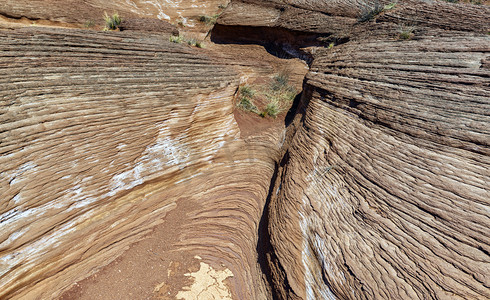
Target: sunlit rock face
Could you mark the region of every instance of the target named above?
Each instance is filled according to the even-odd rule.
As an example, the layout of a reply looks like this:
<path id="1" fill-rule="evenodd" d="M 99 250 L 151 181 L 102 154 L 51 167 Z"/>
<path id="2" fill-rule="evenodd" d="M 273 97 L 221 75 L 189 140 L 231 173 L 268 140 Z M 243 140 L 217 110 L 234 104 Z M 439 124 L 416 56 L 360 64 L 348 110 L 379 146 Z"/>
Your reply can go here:
<path id="1" fill-rule="evenodd" d="M 487 71 L 479 67 L 484 54 L 480 52 L 481 38 L 466 35 L 448 39 L 435 37 L 436 41 L 426 40 L 423 44 L 427 52 L 414 54 L 418 42 L 395 43 L 388 41 L 364 42 L 362 53 L 350 54 L 358 45 L 343 45 L 318 57 L 312 67 L 307 82 L 310 98 L 304 121 L 290 148 L 279 195 L 270 208 L 272 243 L 288 277 L 289 285 L 294 293 L 302 298 L 345 299 L 373 298 L 416 299 L 429 295 L 440 298 L 483 299 L 489 297 L 488 216 L 489 192 L 487 184 L 489 176 L 488 117 L 484 112 L 488 109 L 489 90 L 481 84 Z M 456 41 L 467 46 L 455 52 L 451 46 Z M 416 60 L 419 64 L 414 68 L 407 61 Z M 471 77 L 472 83 L 462 81 L 465 76 Z"/>
<path id="2" fill-rule="evenodd" d="M 218 11 L 226 6 L 229 0 L 143 0 L 113 0 L 109 1 L 101 0 L 82 1 L 72 0 L 65 0 L 61 1 L 53 0 L 36 0 L 32 1 L 26 0 L 19 0 L 17 1 L 3 1 L 0 4 L 0 16 L 16 19 L 23 18 L 35 21 L 48 20 L 54 22 L 77 24 L 85 24 L 89 21 L 93 21 L 97 24 L 103 24 L 103 18 L 104 12 L 111 14 L 116 11 L 123 19 L 138 18 L 146 18 L 163 20 L 174 23 L 180 23 L 188 29 L 192 29 L 195 25 L 199 26 L 198 16 L 203 15 L 214 16 Z"/>
<path id="3" fill-rule="evenodd" d="M 437 2 L 402 2 L 376 15 L 376 22 L 359 20 L 362 7 L 373 3 L 327 3 L 319 1 L 289 1 L 290 6 L 271 1 L 234 1 L 218 23 L 225 28 L 256 26 L 275 27 L 314 33 L 332 45 L 323 49 L 315 48 L 310 71 L 306 78 L 301 121 L 277 172 L 280 179 L 274 187 L 268 212 L 270 247 L 268 254 L 270 278 L 277 296 L 282 299 L 486 299 L 490 296 L 489 217 L 489 146 L 490 136 L 489 125 L 490 91 L 488 87 L 490 40 L 485 31 L 489 29 L 488 7 Z M 282 40 L 283 46 L 295 41 Z M 352 7 L 358 8 L 350 14 L 346 12 Z M 408 26 L 409 34 L 401 35 Z"/>
<path id="4" fill-rule="evenodd" d="M 106 263 L 130 243 L 137 240 L 161 219 L 165 212 L 173 208 L 178 197 L 172 197 L 173 187 L 209 169 L 225 144 L 240 137 L 233 115 L 232 97 L 236 89 L 236 75 L 225 66 L 190 48 L 168 42 L 166 37 L 150 36 L 143 38 L 121 33 L 107 34 L 94 32 L 44 29 L 29 29 L 0 33 L 1 53 L 1 78 L 0 191 L 1 195 L 0 212 L 0 297 L 51 297 L 53 292 Z"/>
<path id="5" fill-rule="evenodd" d="M 119 32 L 30 28 L 0 32 L 0 277 L 0 299 L 55 299 L 78 281 L 101 269 L 161 226 L 175 220 L 155 244 L 168 243 L 171 234 L 176 236 L 166 259 L 176 264 L 195 259 L 195 269 L 165 269 L 166 281 L 158 281 L 148 295 L 164 299 L 172 289 L 176 298 L 191 298 L 202 293 L 224 299 L 490 299 L 489 173 L 490 48 L 488 6 L 420 1 L 399 1 L 364 21 L 363 13 L 377 6 L 375 2 L 276 1 L 234 0 L 220 17 L 212 35 L 221 43 L 243 42 L 200 49 L 167 42 L 175 27 L 155 21 L 168 20 L 190 30 L 197 15 L 213 15 L 220 3 L 213 1 L 158 1 L 64 2 L 66 6 L 54 1 L 5 1 L 0 4 L 0 21 L 48 20 L 50 26 L 77 26 L 95 18 L 100 26 L 102 13 L 116 11 L 129 21 L 130 30 Z M 261 131 L 254 128 L 254 119 L 246 120 L 247 130 L 238 127 L 233 114 L 239 82 L 260 73 L 262 77 L 278 69 L 242 44 L 262 44 L 271 54 L 302 57 L 309 63 L 301 101 L 294 106 L 285 123 Z M 106 292 L 118 300 L 130 295 L 122 290 Z M 237 62 L 234 57 L 248 55 L 250 59 Z M 88 291 L 82 299 L 94 299 Z M 220 48 L 227 53 L 212 53 Z"/>

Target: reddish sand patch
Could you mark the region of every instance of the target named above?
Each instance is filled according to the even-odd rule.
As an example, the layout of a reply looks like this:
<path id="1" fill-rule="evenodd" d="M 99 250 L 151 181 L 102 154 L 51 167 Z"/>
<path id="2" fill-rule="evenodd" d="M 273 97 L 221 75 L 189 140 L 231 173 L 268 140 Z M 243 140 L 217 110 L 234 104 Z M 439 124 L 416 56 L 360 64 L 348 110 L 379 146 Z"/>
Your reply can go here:
<path id="1" fill-rule="evenodd" d="M 157 226 L 147 238 L 133 245 L 118 258 L 95 274 L 77 283 L 58 299 L 62 300 L 89 299 L 119 300 L 128 299 L 174 299 L 183 286 L 188 286 L 192 284 L 192 280 L 182 274 L 199 271 L 199 261 L 190 254 L 174 252 L 174 245 L 178 240 L 181 226 L 187 222 L 187 214 L 197 209 L 197 204 L 182 198 L 178 203 L 176 208 L 167 214 L 163 223 Z"/>

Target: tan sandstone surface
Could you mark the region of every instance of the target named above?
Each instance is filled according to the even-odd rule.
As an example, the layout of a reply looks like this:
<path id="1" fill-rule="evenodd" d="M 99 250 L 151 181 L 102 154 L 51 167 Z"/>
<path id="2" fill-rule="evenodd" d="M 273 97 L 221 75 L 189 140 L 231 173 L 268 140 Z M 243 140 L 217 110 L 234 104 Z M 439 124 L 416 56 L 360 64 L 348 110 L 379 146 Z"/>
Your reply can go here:
<path id="1" fill-rule="evenodd" d="M 264 56 L 247 48 L 220 46 L 223 50 L 219 57 L 211 56 L 211 51 L 168 42 L 169 33 L 162 35 L 128 31 L 117 33 L 30 27 L 1 33 L 3 75 L 2 94 L 2 223 L 1 297 L 20 299 L 49 299 L 59 296 L 62 291 L 114 260 L 133 243 L 151 234 L 153 227 L 161 239 L 158 244 L 173 245 L 162 253 L 166 263 L 183 266 L 191 261 L 192 267 L 202 264 L 219 272 L 226 268 L 226 292 L 241 298 L 264 298 L 266 293 L 256 255 L 257 231 L 281 141 L 281 128 L 272 129 L 268 121 L 258 120 L 247 122 L 263 123 L 261 131 L 240 131 L 233 115 L 235 93 L 240 82 L 274 74 L 279 63 L 258 63 L 254 56 Z M 139 257 L 139 264 L 144 269 L 128 268 L 123 275 L 133 284 L 122 283 L 98 296 L 102 299 L 137 298 L 145 293 L 160 297 L 163 282 L 171 275 L 178 277 L 172 287 L 175 295 L 187 286 L 192 287 L 192 280 L 181 280 L 190 271 L 181 267 L 170 275 L 166 268 L 153 278 L 151 289 L 130 296 L 139 282 L 132 277 L 143 278 L 149 257 Z M 167 222 L 166 214 L 177 207 L 182 208 L 174 219 L 180 222 Z M 245 54 L 250 58 L 238 64 L 235 56 Z M 263 137 L 252 140 L 246 138 L 253 133 Z M 201 256 L 202 262 L 194 260 L 194 256 Z M 305 70 L 295 76 L 303 78 Z M 87 290 L 88 299 L 94 299 Z"/>
<path id="2" fill-rule="evenodd" d="M 44 24 L 86 27 L 87 22 L 92 22 L 98 26 L 102 26 L 104 12 L 110 14 L 117 12 L 126 19 L 139 18 L 144 18 L 162 20 L 175 24 L 179 22 L 188 29 L 192 29 L 197 26 L 200 31 L 202 27 L 198 20 L 198 16 L 203 15 L 213 15 L 221 11 L 220 7 L 225 7 L 229 1 L 209 0 L 204 1 L 192 0 L 177 0 L 173 1 L 165 0 L 113 0 L 109 1 L 99 0 L 80 1 L 76 0 L 18 0 L 14 1 L 2 1 L 0 4 L 0 19 L 13 21 L 18 20 L 31 25 Z"/>
<path id="3" fill-rule="evenodd" d="M 389 3 L 354 1 L 245 0 L 235 1 L 112 1 L 3 1 L 0 8 L 0 102 L 0 299 L 490 299 L 490 146 L 490 10 L 487 5 L 412 0 Z M 257 115 L 237 108 L 239 86 L 267 87 L 273 75 L 286 72 L 301 96 L 275 119 Z M 119 32 L 100 32 L 102 13 L 117 11 L 126 21 Z M 169 42 L 169 35 L 180 33 L 205 39 L 205 49 Z M 216 25 L 199 23 L 198 16 L 221 13 Z M 362 16 L 377 6 L 384 8 L 367 19 Z M 84 25 L 94 18 L 93 29 Z"/>
<path id="4" fill-rule="evenodd" d="M 490 106 L 489 71 L 490 40 L 487 34 L 490 24 L 488 7 L 438 2 L 405 1 L 381 13 L 374 22 L 360 22 L 352 10 L 345 10 L 356 3 L 336 3 L 289 1 L 290 6 L 252 1 L 234 1 L 220 20 L 220 26 L 250 26 L 277 27 L 325 35 L 324 40 L 337 44 L 331 49 L 314 49 L 314 59 L 306 79 L 303 97 L 305 112 L 297 132 L 285 152 L 268 211 L 270 246 L 268 257 L 277 298 L 326 299 L 485 299 L 490 298 L 489 215 Z M 411 26 L 413 36 L 405 40 L 398 36 L 401 26 Z M 255 12 L 261 12 L 255 21 Z"/>

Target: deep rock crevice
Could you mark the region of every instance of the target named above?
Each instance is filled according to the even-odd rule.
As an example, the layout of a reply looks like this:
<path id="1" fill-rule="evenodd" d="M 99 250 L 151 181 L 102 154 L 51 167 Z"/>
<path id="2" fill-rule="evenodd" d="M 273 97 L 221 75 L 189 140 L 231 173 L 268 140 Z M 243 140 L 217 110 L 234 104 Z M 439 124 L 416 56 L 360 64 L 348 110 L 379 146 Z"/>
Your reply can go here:
<path id="1" fill-rule="evenodd" d="M 233 52 L 225 54 L 169 43 L 166 37 L 137 32 L 109 33 L 30 28 L 6 33 L 0 30 L 1 64 L 0 95 L 4 100 L 0 130 L 0 190 L 1 241 L 0 297 L 49 298 L 114 257 L 155 229 L 160 239 L 172 236 L 175 249 L 158 240 L 131 248 L 131 255 L 149 254 L 157 272 L 137 265 L 154 287 L 146 292 L 156 297 L 177 296 L 190 271 L 202 264 L 228 277 L 224 293 L 239 299 L 337 299 L 395 299 L 441 298 L 489 299 L 489 273 L 488 198 L 489 115 L 488 64 L 488 7 L 412 0 L 401 2 L 365 23 L 357 21 L 357 4 L 288 0 L 279 5 L 273 1 L 233 1 L 210 35 L 215 47 L 260 45 L 277 58 L 300 58 L 309 63 L 309 72 L 279 130 L 252 134 L 242 139 L 233 113 L 238 81 Z M 129 32 L 145 26 L 171 35 L 175 27 L 134 19 Z M 245 79 L 264 63 L 256 56 L 240 65 Z M 106 272 L 118 277 L 121 265 L 132 271 L 131 257 Z M 262 82 L 278 67 L 269 65 L 260 70 Z M 170 223 L 162 225 L 168 213 Z"/>

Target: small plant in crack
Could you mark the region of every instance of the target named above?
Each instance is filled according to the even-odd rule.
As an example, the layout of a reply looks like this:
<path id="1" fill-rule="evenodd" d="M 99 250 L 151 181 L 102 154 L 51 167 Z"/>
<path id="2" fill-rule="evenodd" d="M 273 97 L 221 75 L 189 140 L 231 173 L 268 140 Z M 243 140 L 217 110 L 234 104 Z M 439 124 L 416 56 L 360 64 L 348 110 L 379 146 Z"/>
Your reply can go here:
<path id="1" fill-rule="evenodd" d="M 220 14 L 216 14 L 212 16 L 202 15 L 199 16 L 198 19 L 200 22 L 205 24 L 209 26 L 211 26 L 215 24 L 219 15 Z"/>
<path id="2" fill-rule="evenodd" d="M 282 101 L 293 101 L 297 93 L 295 88 L 289 84 L 289 75 L 285 72 L 281 72 L 273 77 L 272 83 L 270 85 L 270 91 L 268 94 L 268 98 L 276 98 Z"/>
<path id="3" fill-rule="evenodd" d="M 169 41 L 175 43 L 186 43 L 191 46 L 194 46 L 200 48 L 204 48 L 205 46 L 203 42 L 198 40 L 194 38 L 187 38 L 181 35 L 177 36 L 172 35 L 171 37 L 170 35 Z"/>
<path id="4" fill-rule="evenodd" d="M 394 8 L 396 6 L 396 2 L 392 2 L 386 5 L 383 5 L 379 0 L 375 0 L 373 4 L 371 5 L 367 4 L 361 7 L 358 19 L 359 22 L 366 22 L 372 20 L 378 15 L 384 11 L 390 10 Z"/>
<path id="5" fill-rule="evenodd" d="M 252 98 L 255 94 L 255 90 L 253 90 L 250 86 L 246 85 L 240 88 L 240 95 L 241 97 Z"/>
<path id="6" fill-rule="evenodd" d="M 192 46 L 196 46 L 197 40 L 194 38 L 189 38 L 191 39 L 187 39 L 186 42 L 188 45 Z"/>
<path id="7" fill-rule="evenodd" d="M 172 35 L 173 36 L 170 36 L 169 40 L 174 43 L 181 43 L 185 40 L 184 39 L 183 37 L 179 35 L 180 36 L 176 36 Z"/>
<path id="8" fill-rule="evenodd" d="M 264 117 L 269 116 L 276 118 L 278 114 L 282 112 L 281 106 L 278 99 L 270 99 L 269 103 L 266 106 L 263 112 L 260 113 L 260 116 Z"/>
<path id="9" fill-rule="evenodd" d="M 104 11 L 104 16 L 105 26 L 104 30 L 106 31 L 111 30 L 116 30 L 120 25 L 122 21 L 122 18 L 117 14 L 119 13 L 115 13 L 111 16 L 110 16 L 105 12 Z"/>
<path id="10" fill-rule="evenodd" d="M 391 9 L 395 8 L 396 4 L 396 2 L 391 2 L 393 3 L 390 3 L 384 6 L 383 11 L 391 10 Z"/>
<path id="11" fill-rule="evenodd" d="M 249 111 L 256 113 L 258 113 L 258 109 L 256 105 L 254 104 L 252 100 L 255 94 L 255 90 L 253 90 L 250 86 L 246 85 L 243 86 L 239 88 L 239 101 L 237 105 L 240 108 L 244 110 Z"/>
<path id="12" fill-rule="evenodd" d="M 289 76 L 284 72 L 278 74 L 273 77 L 273 82 L 272 80 L 271 87 L 272 91 L 278 91 L 284 89 L 288 84 L 289 80 Z"/>
<path id="13" fill-rule="evenodd" d="M 287 106 L 293 101 L 297 94 L 296 90 L 293 86 L 289 84 L 289 75 L 285 72 L 281 72 L 273 77 L 272 81 L 269 86 L 269 88 L 265 95 L 268 101 L 265 108 L 259 115 L 263 117 L 269 116 L 275 118 L 284 111 Z"/>
<path id="14" fill-rule="evenodd" d="M 289 83 L 289 76 L 287 72 L 280 72 L 282 73 L 275 74 L 268 84 L 261 85 L 257 88 L 246 85 L 240 87 L 239 92 L 237 107 L 241 108 L 241 109 L 255 113 L 262 117 L 267 117 L 267 116 L 275 118 L 290 107 L 297 94 L 297 90 Z M 261 111 L 254 102 L 255 99 L 260 106 L 264 105 Z"/>
<path id="15" fill-rule="evenodd" d="M 398 40 L 409 40 L 413 38 L 414 36 L 414 27 L 410 26 L 401 26 L 398 31 Z"/>

